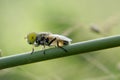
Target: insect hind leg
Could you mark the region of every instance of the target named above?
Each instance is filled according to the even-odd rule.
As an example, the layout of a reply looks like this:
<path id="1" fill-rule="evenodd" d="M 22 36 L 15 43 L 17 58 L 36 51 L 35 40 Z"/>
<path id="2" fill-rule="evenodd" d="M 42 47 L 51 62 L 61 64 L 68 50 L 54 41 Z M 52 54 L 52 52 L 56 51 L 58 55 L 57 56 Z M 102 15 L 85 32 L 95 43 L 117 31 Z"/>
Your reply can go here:
<path id="1" fill-rule="evenodd" d="M 58 47 L 65 51 L 65 52 L 69 52 L 67 50 L 59 45 L 59 41 L 57 41 L 57 47 Z"/>

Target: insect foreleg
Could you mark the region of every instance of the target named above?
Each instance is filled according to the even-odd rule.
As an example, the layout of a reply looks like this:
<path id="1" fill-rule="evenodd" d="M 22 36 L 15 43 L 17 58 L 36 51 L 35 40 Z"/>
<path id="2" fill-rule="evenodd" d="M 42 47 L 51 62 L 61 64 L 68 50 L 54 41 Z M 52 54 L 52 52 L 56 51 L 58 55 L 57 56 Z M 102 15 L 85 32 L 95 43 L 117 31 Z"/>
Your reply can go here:
<path id="1" fill-rule="evenodd" d="M 34 46 L 33 45 L 31 54 L 33 54 L 34 50 Z"/>

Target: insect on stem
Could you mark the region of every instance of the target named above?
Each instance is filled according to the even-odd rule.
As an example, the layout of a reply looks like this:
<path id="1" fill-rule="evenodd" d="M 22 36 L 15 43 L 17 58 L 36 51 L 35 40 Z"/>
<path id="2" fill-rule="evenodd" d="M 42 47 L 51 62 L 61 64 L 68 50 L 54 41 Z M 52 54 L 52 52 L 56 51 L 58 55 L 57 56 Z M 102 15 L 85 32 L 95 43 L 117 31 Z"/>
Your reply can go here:
<path id="1" fill-rule="evenodd" d="M 67 50 L 63 48 L 63 46 L 68 45 L 70 44 L 72 40 L 69 38 L 65 36 L 57 34 L 53 34 L 48 32 L 42 32 L 38 33 L 32 32 L 33 33 L 29 33 L 26 38 L 28 43 L 28 44 L 33 45 L 34 45 L 32 49 L 31 55 L 34 51 L 34 47 L 37 47 L 41 45 L 42 46 L 43 54 L 46 54 L 45 49 L 44 51 L 45 47 L 46 46 L 52 46 L 53 45 L 58 47 L 59 48 L 60 48 L 66 52 L 69 52 Z"/>

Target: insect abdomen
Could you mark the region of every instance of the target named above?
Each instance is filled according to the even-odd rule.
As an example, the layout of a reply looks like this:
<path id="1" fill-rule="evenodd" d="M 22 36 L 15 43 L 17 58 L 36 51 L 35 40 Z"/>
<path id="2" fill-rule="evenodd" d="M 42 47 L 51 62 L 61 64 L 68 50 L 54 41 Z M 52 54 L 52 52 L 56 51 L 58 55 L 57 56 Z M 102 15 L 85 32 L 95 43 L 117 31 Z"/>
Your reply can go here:
<path id="1" fill-rule="evenodd" d="M 63 41 L 63 45 L 69 45 L 69 42 L 67 41 Z"/>

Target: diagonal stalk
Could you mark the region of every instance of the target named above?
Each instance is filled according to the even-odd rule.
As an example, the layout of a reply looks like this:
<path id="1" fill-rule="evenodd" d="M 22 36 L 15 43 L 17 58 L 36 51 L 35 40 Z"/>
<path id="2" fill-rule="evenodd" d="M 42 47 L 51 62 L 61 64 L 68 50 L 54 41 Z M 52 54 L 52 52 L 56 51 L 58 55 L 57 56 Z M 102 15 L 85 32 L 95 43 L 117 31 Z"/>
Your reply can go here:
<path id="1" fill-rule="evenodd" d="M 61 48 L 53 48 L 44 50 L 46 51 L 46 54 L 43 54 L 43 50 L 41 51 L 36 51 L 32 53 L 34 54 L 30 54 L 30 52 L 19 54 L 9 56 L 5 57 L 1 57 L 0 60 L 0 69 L 3 69 L 13 67 L 20 65 L 22 65 L 36 62 L 41 61 L 53 59 L 72 55 L 80 54 L 88 52 L 100 50 L 104 49 L 111 48 L 115 47 L 120 46 L 120 36 L 118 35 L 119 36 L 114 36 L 106 37 L 98 39 L 90 40 L 76 43 L 70 44 L 72 45 L 64 46 L 64 47 L 68 52 L 63 51 Z"/>

